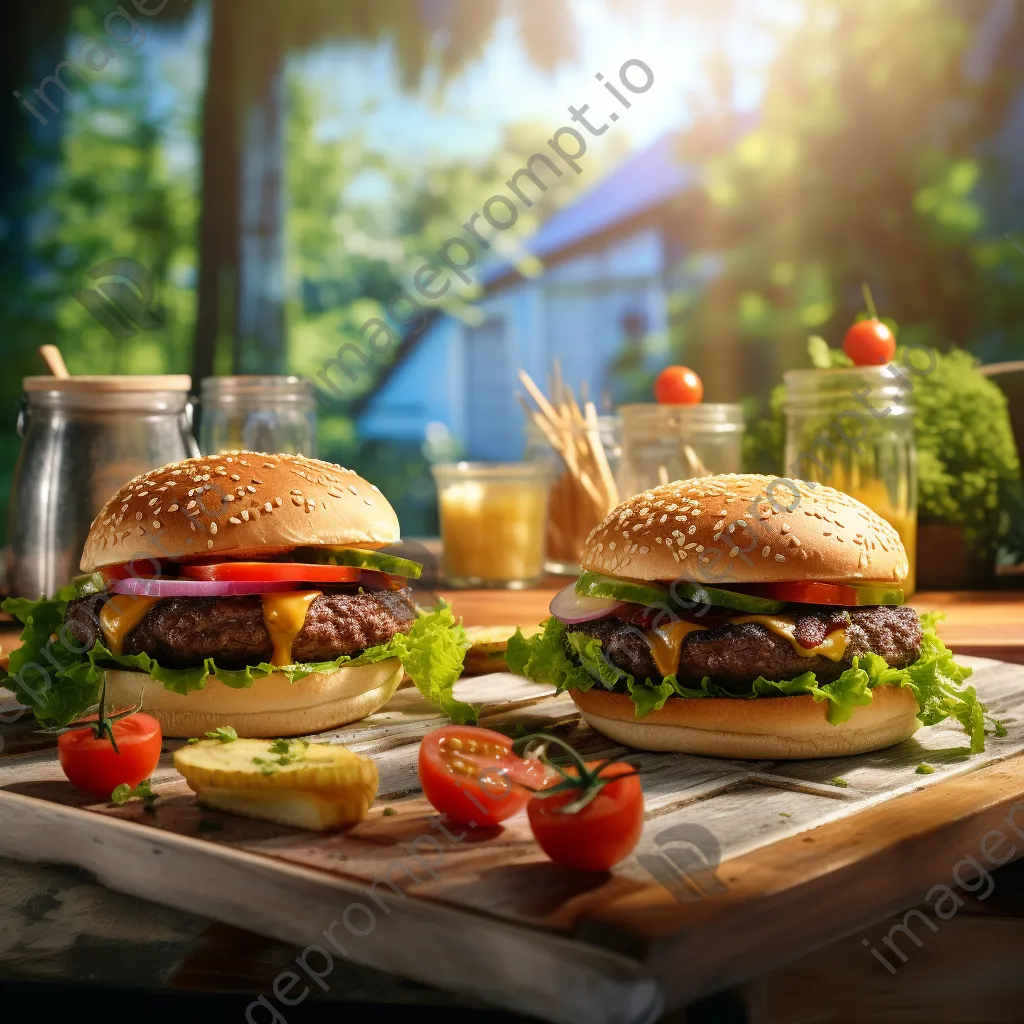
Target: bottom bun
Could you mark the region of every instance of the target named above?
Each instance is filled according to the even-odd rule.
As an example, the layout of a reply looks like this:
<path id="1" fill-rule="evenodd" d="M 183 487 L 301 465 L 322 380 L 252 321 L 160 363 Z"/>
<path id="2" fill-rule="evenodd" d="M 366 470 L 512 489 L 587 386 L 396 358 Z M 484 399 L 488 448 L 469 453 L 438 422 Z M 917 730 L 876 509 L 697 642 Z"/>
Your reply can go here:
<path id="1" fill-rule="evenodd" d="M 746 699 L 732 698 L 669 698 L 663 707 L 637 720 L 634 705 L 629 696 L 597 689 L 568 691 L 588 724 L 607 737 L 630 748 L 742 759 L 806 759 L 842 756 L 878 750 L 904 741 L 920 727 L 917 701 L 911 689 L 886 685 L 872 690 L 872 703 L 856 709 L 851 719 L 839 725 L 831 725 L 826 718 L 827 702 L 816 702 L 811 695 Z"/>
<path id="2" fill-rule="evenodd" d="M 344 666 L 330 673 L 315 673 L 292 683 L 281 672 L 255 679 L 251 688 L 231 688 L 212 675 L 203 689 L 182 695 L 166 689 L 160 682 L 139 671 L 106 670 L 108 704 L 117 708 L 142 701 L 144 710 L 159 720 L 164 736 L 172 738 L 196 737 L 223 725 L 231 725 L 240 737 L 265 738 L 311 734 L 364 718 L 387 703 L 403 679 L 404 669 L 397 657 L 366 665 Z"/>

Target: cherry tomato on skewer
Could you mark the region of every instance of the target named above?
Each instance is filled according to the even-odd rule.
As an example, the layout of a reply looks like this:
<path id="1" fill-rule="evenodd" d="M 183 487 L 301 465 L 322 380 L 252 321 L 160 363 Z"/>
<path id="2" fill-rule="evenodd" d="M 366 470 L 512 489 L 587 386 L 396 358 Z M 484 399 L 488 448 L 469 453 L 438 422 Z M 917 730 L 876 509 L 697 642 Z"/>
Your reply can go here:
<path id="1" fill-rule="evenodd" d="M 667 367 L 660 372 L 654 386 L 655 399 L 660 404 L 677 404 L 682 405 L 699 404 L 703 396 L 703 385 L 698 375 L 688 367 L 676 365 Z"/>

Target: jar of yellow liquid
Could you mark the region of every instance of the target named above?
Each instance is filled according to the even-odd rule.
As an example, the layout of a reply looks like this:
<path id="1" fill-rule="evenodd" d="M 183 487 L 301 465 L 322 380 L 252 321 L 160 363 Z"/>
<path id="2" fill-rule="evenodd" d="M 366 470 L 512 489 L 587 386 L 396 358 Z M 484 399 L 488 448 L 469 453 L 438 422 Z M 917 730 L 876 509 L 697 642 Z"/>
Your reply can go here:
<path id="1" fill-rule="evenodd" d="M 916 455 L 911 375 L 894 363 L 887 366 L 797 370 L 786 372 L 786 438 L 783 476 L 823 483 L 852 495 L 886 519 L 899 533 L 909 559 L 909 575 L 903 586 L 906 596 L 914 592 L 916 576 L 917 505 Z"/>
<path id="2" fill-rule="evenodd" d="M 544 573 L 547 519 L 551 466 L 543 462 L 501 464 L 461 462 L 433 465 L 432 470 L 437 485 L 445 580 L 452 587 L 501 587 L 519 589 L 538 584 Z"/>

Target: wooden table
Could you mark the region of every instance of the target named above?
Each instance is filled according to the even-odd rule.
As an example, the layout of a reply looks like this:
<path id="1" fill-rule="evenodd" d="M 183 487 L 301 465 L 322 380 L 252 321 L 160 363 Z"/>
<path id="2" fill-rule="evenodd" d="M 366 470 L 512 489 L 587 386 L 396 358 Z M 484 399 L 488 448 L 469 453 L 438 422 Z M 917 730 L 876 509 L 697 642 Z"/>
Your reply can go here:
<path id="1" fill-rule="evenodd" d="M 674 900 L 643 905 L 649 895 L 624 891 L 587 924 L 611 950 L 628 930 L 622 924 L 640 912 L 645 921 L 643 944 L 679 961 L 681 990 L 708 994 L 756 977 L 758 984 L 743 991 L 750 1020 L 932 1020 L 956 1004 L 964 1014 L 943 1019 L 1017 1020 L 1023 994 L 1018 974 L 999 970 L 1006 954 L 1024 948 L 1024 875 L 1018 866 L 1003 869 L 988 900 L 966 899 L 964 909 L 935 933 L 922 932 L 932 960 L 915 950 L 893 977 L 868 955 L 932 885 L 947 880 L 954 865 L 981 842 L 1024 797 L 1024 760 L 1018 757 L 785 839 L 764 850 L 727 861 L 726 893 L 688 907 Z M 103 891 L 62 869 L 3 864 L 1 894 L 19 893 L 13 920 L 24 936 L 13 945 L 20 956 L 36 964 L 29 972 L 67 980 L 69 975 L 48 956 L 31 955 L 32 940 L 42 933 L 67 931 L 68 920 L 48 902 L 41 918 L 37 892 L 58 893 L 57 905 L 86 897 L 93 907 L 104 906 L 108 926 L 78 931 L 102 945 L 115 937 L 121 945 L 140 945 L 151 962 L 149 984 L 262 992 L 298 952 L 285 944 Z M 957 652 L 1024 662 L 1024 628 L 1018 594 L 997 593 L 980 595 L 918 595 L 915 606 L 948 610 L 944 635 Z M 544 616 L 553 588 L 529 592 L 468 592 L 445 594 L 470 625 L 534 623 Z M 451 996 L 348 964 L 332 995 L 363 993 L 381 1001 L 424 1002 L 483 1008 L 476 1000 Z M 800 942 L 766 944 L 759 937 L 772 921 L 804 920 L 810 915 L 815 927 L 802 927 Z M 986 968 L 985 983 L 970 991 L 964 942 Z M 689 930 L 681 946 L 664 944 L 677 931 L 681 914 Z M 723 948 L 734 949 L 733 967 L 723 972 L 721 957 L 707 955 Z M 953 994 L 935 989 L 957 971 Z M 722 899 L 743 912 L 722 917 Z M 967 1016 L 983 1000 L 985 1018 Z M 160 943 L 171 959 L 160 964 Z M 108 964 L 112 979 L 119 978 L 118 966 Z M 0 978 L 10 970 L 0 958 Z"/>

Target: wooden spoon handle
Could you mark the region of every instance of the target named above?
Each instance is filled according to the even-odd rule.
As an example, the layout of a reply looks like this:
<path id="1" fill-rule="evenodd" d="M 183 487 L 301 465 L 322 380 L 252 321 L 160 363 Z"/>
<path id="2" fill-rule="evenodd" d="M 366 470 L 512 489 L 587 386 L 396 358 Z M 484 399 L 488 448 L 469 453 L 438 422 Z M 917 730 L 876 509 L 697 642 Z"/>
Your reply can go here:
<path id="1" fill-rule="evenodd" d="M 54 377 L 65 379 L 70 376 L 60 351 L 55 345 L 47 344 L 39 347 L 39 353 L 46 364 L 49 371 Z"/>

